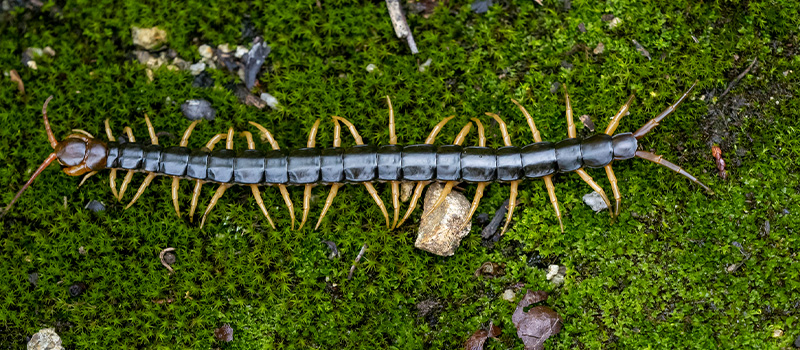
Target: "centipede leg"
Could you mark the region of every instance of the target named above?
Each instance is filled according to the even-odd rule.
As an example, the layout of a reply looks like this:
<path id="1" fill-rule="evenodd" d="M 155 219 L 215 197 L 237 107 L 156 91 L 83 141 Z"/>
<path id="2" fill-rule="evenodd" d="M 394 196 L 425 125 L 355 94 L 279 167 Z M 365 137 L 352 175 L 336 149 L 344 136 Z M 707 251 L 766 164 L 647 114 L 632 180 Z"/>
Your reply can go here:
<path id="1" fill-rule="evenodd" d="M 426 210 L 421 217 L 425 218 L 443 203 L 445 199 L 450 193 L 453 187 L 458 184 L 458 181 L 447 181 L 437 200 L 431 208 L 426 208 Z M 461 145 L 464 141 L 472 126 L 472 124 L 468 122 L 462 129 L 456 137 L 453 143 L 455 145 Z"/>
<path id="2" fill-rule="evenodd" d="M 506 232 L 511 222 L 516 204 L 516 198 L 518 194 L 518 186 L 522 180 L 518 180 L 516 181 L 511 181 L 510 185 L 510 195 L 508 207 L 508 212 L 506 222 L 501 232 L 501 236 Z"/>
<path id="3" fill-rule="evenodd" d="M 181 217 L 179 206 L 178 196 L 179 190 L 180 178 L 176 176 L 172 176 L 171 194 L 172 198 L 174 207 L 176 213 L 179 218 Z"/>
<path id="4" fill-rule="evenodd" d="M 140 186 L 131 202 L 124 208 L 127 209 L 133 205 L 138 199 L 147 187 L 155 177 L 157 175 L 154 173 L 148 173 L 148 174 L 143 182 Z M 146 113 L 145 116 L 145 120 L 150 137 L 152 145 L 158 145 L 158 139 L 150 120 Z"/>
<path id="5" fill-rule="evenodd" d="M 121 185 L 119 192 L 118 200 L 121 201 L 123 198 L 128 185 L 132 180 L 134 172 L 132 171 L 128 171 L 125 176 Z M 132 132 L 131 128 L 126 126 L 124 129 L 124 131 L 127 135 L 130 142 L 135 142 L 135 138 Z"/>
<path id="6" fill-rule="evenodd" d="M 617 180 L 613 171 L 611 164 L 607 164 L 604 168 L 611 184 L 613 194 L 614 194 L 615 203 L 614 212 L 614 216 L 618 216 L 619 214 L 621 200 L 621 196 L 618 185 Z"/>
<path id="7" fill-rule="evenodd" d="M 607 127 L 604 133 L 608 135 L 613 135 L 621 120 L 629 109 L 631 104 L 635 97 L 632 93 L 626 102 L 612 118 Z"/>
<path id="8" fill-rule="evenodd" d="M 371 183 L 362 183 L 365 187 L 378 206 L 385 218 L 387 227 L 391 228 L 387 210 L 385 206 L 377 192 L 374 187 Z M 364 145 L 363 140 L 357 131 L 354 125 L 349 121 L 343 118 L 337 116 L 333 116 L 334 119 L 340 121 L 346 125 L 354 138 L 357 145 Z"/>
<path id="9" fill-rule="evenodd" d="M 337 194 L 340 186 L 341 188 L 341 184 L 337 183 L 333 183 L 329 192 L 329 194 L 326 200 L 320 216 L 315 226 L 315 230 L 317 230 L 326 214 L 332 204 L 333 200 Z M 333 147 L 341 147 L 341 126 L 338 120 L 333 119 L 334 125 L 334 132 Z"/>
<path id="10" fill-rule="evenodd" d="M 482 182 L 477 184 L 476 191 L 472 203 L 471 207 L 465 221 L 463 222 L 461 226 L 456 232 L 461 232 L 468 223 L 470 223 L 472 217 L 476 211 L 483 194 L 485 187 L 490 183 Z"/>
<path id="11" fill-rule="evenodd" d="M 192 198 L 190 203 L 189 218 L 190 222 L 193 222 L 193 216 L 197 207 L 199 196 L 201 192 L 201 188 L 204 182 L 200 180 L 196 180 L 195 186 L 193 192 Z"/>
<path id="12" fill-rule="evenodd" d="M 315 230 L 318 229 L 323 219 L 330 207 L 334 199 L 338 192 L 338 188 L 342 185 L 338 183 L 334 183 L 331 187 L 330 191 L 323 208 L 320 216 L 315 226 Z"/>
<path id="13" fill-rule="evenodd" d="M 603 189 L 601 188 L 583 168 L 575 170 L 575 171 L 594 191 L 598 193 L 606 204 L 609 209 L 609 212 L 613 219 L 614 215 L 611 209 L 611 204 Z"/>
<path id="14" fill-rule="evenodd" d="M 84 175 L 78 186 L 78 188 L 79 188 L 85 183 L 87 179 L 94 175 L 98 173 L 98 171 L 92 171 Z"/>
<path id="15" fill-rule="evenodd" d="M 396 228 L 399 218 L 400 205 L 399 194 L 399 190 L 400 182 L 396 181 L 392 181 L 391 185 L 392 203 L 394 211 L 393 221 L 391 227 L 392 229 Z M 389 128 L 390 136 L 389 143 L 393 145 L 397 144 L 397 139 L 395 127 L 395 123 L 394 112 L 390 97 L 387 94 L 386 98 L 389 109 Z"/>
<path id="16" fill-rule="evenodd" d="M 227 189 L 233 185 L 227 184 L 221 184 L 217 190 L 212 198 L 203 215 L 201 219 L 200 229 L 202 229 L 205 221 L 208 215 Z M 227 135 L 223 134 L 220 135 L 225 135 L 226 143 L 226 149 L 230 150 L 233 149 L 233 140 L 234 130 L 231 126 L 228 130 Z M 208 148 L 213 150 L 214 144 L 210 144 Z M 216 141 L 213 142 L 216 143 Z"/>
<path id="17" fill-rule="evenodd" d="M 248 186 L 250 187 L 257 204 L 269 223 L 274 230 L 276 227 L 264 204 L 261 194 L 260 190 L 256 184 L 252 184 Z M 255 149 L 255 144 L 253 140 L 252 134 L 248 131 L 244 131 L 240 134 L 243 135 L 247 141 L 248 149 L 252 150 Z"/>
<path id="18" fill-rule="evenodd" d="M 663 158 L 663 156 L 654 154 L 650 152 L 642 151 L 636 151 L 635 157 L 647 160 L 653 162 L 657 164 L 665 167 L 681 175 L 700 186 L 712 194 L 714 194 L 712 190 L 678 165 L 674 164 Z"/>
<path id="19" fill-rule="evenodd" d="M 302 229 L 307 220 L 308 215 L 310 208 L 311 191 L 314 185 L 312 184 L 307 184 L 304 189 L 303 204 L 303 208 L 302 219 L 298 229 Z M 321 120 L 317 119 L 309 132 L 308 140 L 307 145 L 308 148 L 314 148 L 316 135 L 318 131 Z"/>
<path id="20" fill-rule="evenodd" d="M 398 224 L 398 226 L 402 225 L 407 218 L 409 217 L 416 207 L 417 203 L 422 195 L 423 190 L 426 185 L 430 184 L 430 181 L 418 181 L 411 199 L 410 202 L 409 207 L 405 214 Z"/>
<path id="21" fill-rule="evenodd" d="M 225 184 L 221 184 L 215 193 L 205 211 L 201 219 L 200 229 L 202 229 L 205 221 L 207 217 L 210 212 L 214 207 L 218 201 L 223 195 L 224 193 L 231 185 Z"/>
<path id="22" fill-rule="evenodd" d="M 118 197 L 118 193 L 116 187 L 116 169 L 111 169 L 109 178 L 110 182 L 110 187 L 113 195 L 116 199 Z M 110 127 L 109 119 L 105 119 L 104 124 L 106 133 L 108 138 L 110 142 L 115 142 L 116 140 Z"/>
<path id="23" fill-rule="evenodd" d="M 295 222 L 295 216 L 294 211 L 293 204 L 289 195 L 288 190 L 286 185 L 279 184 L 278 187 L 285 202 L 290 215 L 291 223 L 291 229 L 294 230 Z M 252 125 L 258 129 L 263 140 L 267 140 L 273 149 L 274 150 L 279 150 L 280 148 L 277 142 L 269 131 L 263 126 L 255 122 L 249 121 L 248 123 Z"/>
<path id="24" fill-rule="evenodd" d="M 573 138 L 577 137 L 576 127 L 574 123 L 573 116 L 573 110 L 571 104 L 570 98 L 568 92 L 567 84 L 565 82 L 564 87 L 565 98 L 566 110 L 566 115 L 568 130 L 568 137 Z"/>
<path id="25" fill-rule="evenodd" d="M 125 208 L 126 209 L 130 208 L 138 199 L 144 191 L 146 188 L 156 176 L 156 173 L 148 173 L 148 174 L 139 188 L 136 193 L 134 197 L 131 201 Z"/>

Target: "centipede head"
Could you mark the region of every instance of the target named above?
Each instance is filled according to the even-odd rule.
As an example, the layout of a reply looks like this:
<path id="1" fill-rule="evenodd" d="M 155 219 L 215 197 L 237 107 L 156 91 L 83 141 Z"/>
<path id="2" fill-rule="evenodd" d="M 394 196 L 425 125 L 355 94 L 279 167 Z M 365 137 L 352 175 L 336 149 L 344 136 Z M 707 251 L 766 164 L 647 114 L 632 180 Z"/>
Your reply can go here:
<path id="1" fill-rule="evenodd" d="M 34 173 L 28 181 L 15 196 L 0 215 L 1 218 L 7 213 L 22 194 L 41 173 L 56 159 L 61 166 L 65 174 L 72 176 L 77 176 L 105 168 L 107 152 L 107 148 L 105 143 L 96 139 L 87 133 L 76 133 L 70 134 L 67 138 L 60 142 L 57 141 L 51 129 L 47 115 L 47 107 L 53 96 L 50 96 L 43 105 L 42 114 L 49 142 L 54 151 L 45 160 Z"/>

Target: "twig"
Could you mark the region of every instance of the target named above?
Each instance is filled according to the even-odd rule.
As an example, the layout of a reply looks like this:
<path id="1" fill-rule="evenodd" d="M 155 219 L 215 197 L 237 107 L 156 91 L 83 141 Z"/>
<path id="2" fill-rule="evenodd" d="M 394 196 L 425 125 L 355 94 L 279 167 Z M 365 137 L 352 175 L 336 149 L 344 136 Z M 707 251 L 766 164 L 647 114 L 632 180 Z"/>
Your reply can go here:
<path id="1" fill-rule="evenodd" d="M 20 94 L 25 94 L 25 91 L 24 84 L 22 80 L 17 71 L 13 69 L 9 71 L 9 76 L 11 81 L 17 83 L 17 89 L 19 90 Z"/>
<path id="2" fill-rule="evenodd" d="M 168 269 L 170 273 L 174 272 L 173 268 L 168 264 L 166 262 L 164 259 L 165 254 L 168 252 L 175 251 L 175 248 L 168 247 L 161 251 L 159 257 L 160 257 L 160 261 L 163 266 Z"/>
<path id="3" fill-rule="evenodd" d="M 398 38 L 406 38 L 412 54 L 417 54 L 418 50 L 412 34 L 401 8 L 400 0 L 385 0 L 395 32 Z"/>
<path id="4" fill-rule="evenodd" d="M 367 248 L 368 247 L 366 243 L 362 246 L 362 247 L 349 271 L 348 278 L 348 280 L 352 279 L 352 277 L 356 267 L 356 265 L 360 260 L 364 254 Z"/>
<path id="5" fill-rule="evenodd" d="M 743 77 L 747 75 L 757 62 L 757 58 L 754 58 L 753 62 L 741 73 L 732 81 L 729 84 L 725 91 L 720 95 L 720 99 L 726 95 Z"/>

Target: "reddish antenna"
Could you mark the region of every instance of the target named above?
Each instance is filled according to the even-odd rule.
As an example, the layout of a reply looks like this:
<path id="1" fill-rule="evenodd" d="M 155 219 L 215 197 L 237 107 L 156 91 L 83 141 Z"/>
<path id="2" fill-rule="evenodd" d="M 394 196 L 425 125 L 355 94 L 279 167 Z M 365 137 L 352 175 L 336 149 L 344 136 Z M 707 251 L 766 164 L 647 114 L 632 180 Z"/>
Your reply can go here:
<path id="1" fill-rule="evenodd" d="M 37 169 L 28 181 L 19 191 L 12 200 L 0 214 L 0 218 L 6 215 L 10 210 L 16 201 L 20 198 L 22 194 L 32 183 L 57 157 L 56 153 L 51 153 L 48 157 Z M 51 129 L 47 115 L 47 108 L 48 104 L 53 97 L 51 94 L 47 99 L 43 106 L 42 112 L 44 121 L 45 127 L 51 147 L 55 149 L 57 147 L 58 143 Z"/>

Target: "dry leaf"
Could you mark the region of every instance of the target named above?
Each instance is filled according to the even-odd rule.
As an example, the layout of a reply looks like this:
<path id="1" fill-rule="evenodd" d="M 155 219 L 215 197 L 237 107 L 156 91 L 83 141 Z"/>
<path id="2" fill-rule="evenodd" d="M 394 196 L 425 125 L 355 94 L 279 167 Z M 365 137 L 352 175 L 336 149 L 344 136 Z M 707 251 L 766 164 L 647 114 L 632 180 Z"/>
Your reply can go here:
<path id="1" fill-rule="evenodd" d="M 500 328 L 492 323 L 490 323 L 488 332 L 487 330 L 479 329 L 466 341 L 465 346 L 465 350 L 482 350 L 485 342 L 489 338 L 495 338 L 501 334 L 502 332 Z"/>
<path id="2" fill-rule="evenodd" d="M 563 319 L 553 310 L 546 306 L 534 306 L 526 312 L 523 310 L 530 305 L 538 302 L 545 301 L 548 297 L 547 293 L 543 291 L 539 291 L 533 292 L 528 290 L 526 294 L 518 304 L 512 317 L 512 321 L 517 329 L 517 334 L 523 341 L 526 350 L 543 350 L 545 341 L 550 337 L 559 333 L 563 325 Z"/>

